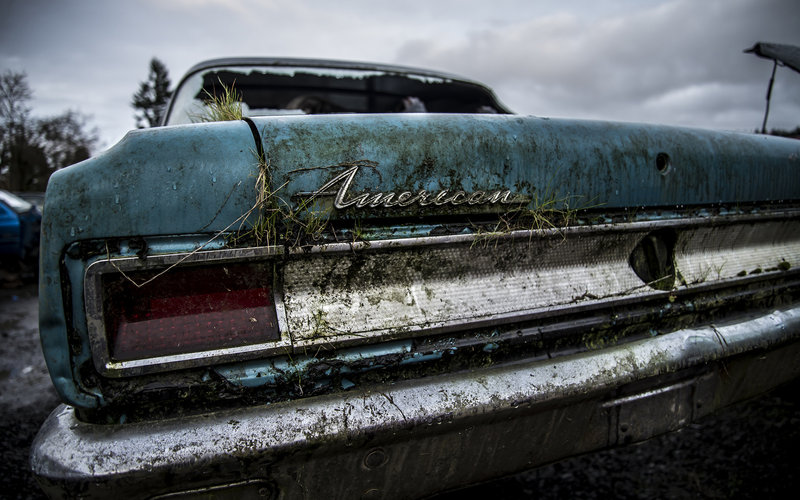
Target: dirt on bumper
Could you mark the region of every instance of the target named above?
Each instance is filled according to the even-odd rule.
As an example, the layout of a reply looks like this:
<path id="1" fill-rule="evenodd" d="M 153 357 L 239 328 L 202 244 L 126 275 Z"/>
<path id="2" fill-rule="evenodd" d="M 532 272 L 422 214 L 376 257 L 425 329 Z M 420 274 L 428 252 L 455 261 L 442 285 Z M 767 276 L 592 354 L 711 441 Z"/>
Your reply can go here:
<path id="1" fill-rule="evenodd" d="M 292 498 L 339 497 L 413 498 L 514 472 L 585 452 L 638 441 L 682 426 L 736 400 L 747 398 L 799 375 L 800 367 L 800 308 L 789 308 L 723 325 L 703 326 L 600 350 L 546 361 L 523 362 L 254 407 L 170 420 L 108 426 L 79 422 L 71 407 L 61 406 L 51 414 L 33 444 L 31 466 L 47 494 L 102 498 L 121 494 L 133 498 L 165 495 L 169 498 L 206 494 Z"/>

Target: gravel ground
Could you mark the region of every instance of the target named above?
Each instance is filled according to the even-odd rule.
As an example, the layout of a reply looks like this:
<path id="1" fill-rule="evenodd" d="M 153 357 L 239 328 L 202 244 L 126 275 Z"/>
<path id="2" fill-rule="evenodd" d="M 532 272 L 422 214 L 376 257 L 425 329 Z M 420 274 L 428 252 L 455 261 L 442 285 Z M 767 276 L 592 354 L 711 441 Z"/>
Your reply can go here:
<path id="1" fill-rule="evenodd" d="M 41 351 L 38 332 L 38 302 L 36 285 L 28 284 L 23 286 L 0 289 L 0 382 L 4 386 L 0 393 L 0 468 L 0 497 L 12 499 L 35 499 L 44 497 L 29 472 L 27 466 L 30 444 L 38 429 L 59 400 L 50 380 Z"/>
<path id="2" fill-rule="evenodd" d="M 439 496 L 438 500 L 474 498 L 509 499 L 645 499 L 796 498 L 800 481 L 800 380 L 759 398 L 737 404 L 675 433 L 660 436 L 639 444 L 578 457 L 467 489 Z M 26 468 L 30 444 L 40 425 L 58 402 L 45 368 L 38 340 L 36 287 L 30 284 L 20 288 L 0 289 L 0 379 L 4 386 L 0 394 L 0 450 L 0 497 L 12 499 L 44 498 Z"/>

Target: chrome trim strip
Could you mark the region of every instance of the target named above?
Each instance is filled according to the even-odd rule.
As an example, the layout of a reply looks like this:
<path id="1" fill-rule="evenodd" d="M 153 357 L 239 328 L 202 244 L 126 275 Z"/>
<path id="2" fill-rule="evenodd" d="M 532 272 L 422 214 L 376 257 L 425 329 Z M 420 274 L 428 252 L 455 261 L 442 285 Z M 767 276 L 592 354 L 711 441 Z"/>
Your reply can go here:
<path id="1" fill-rule="evenodd" d="M 247 261 L 251 259 L 258 259 L 273 258 L 284 253 L 284 246 L 269 246 L 265 247 L 252 247 L 215 250 L 207 250 L 191 252 L 172 253 L 153 255 L 149 255 L 144 259 L 135 256 L 125 257 L 109 257 L 95 261 L 88 267 L 101 266 L 108 266 L 115 270 L 146 270 L 180 264 L 200 264 L 208 262 L 232 262 Z M 100 272 L 110 272 L 104 269 Z"/>
<path id="2" fill-rule="evenodd" d="M 755 214 L 727 215 L 720 216 L 667 219 L 652 221 L 641 221 L 574 226 L 565 227 L 476 234 L 475 233 L 435 236 L 403 238 L 380 240 L 361 240 L 354 242 L 328 243 L 319 245 L 286 248 L 289 255 L 301 255 L 311 253 L 334 253 L 441 245 L 452 244 L 476 244 L 488 242 L 523 239 L 561 237 L 600 232 L 648 232 L 659 229 L 680 229 L 684 228 L 740 224 L 800 218 L 800 210 L 789 209 Z"/>
<path id="3" fill-rule="evenodd" d="M 283 293 L 283 270 L 276 265 L 273 275 L 273 296 L 276 312 L 276 316 L 280 333 L 284 343 L 286 342 L 290 343 L 284 347 L 294 352 L 294 340 L 289 329 Z"/>

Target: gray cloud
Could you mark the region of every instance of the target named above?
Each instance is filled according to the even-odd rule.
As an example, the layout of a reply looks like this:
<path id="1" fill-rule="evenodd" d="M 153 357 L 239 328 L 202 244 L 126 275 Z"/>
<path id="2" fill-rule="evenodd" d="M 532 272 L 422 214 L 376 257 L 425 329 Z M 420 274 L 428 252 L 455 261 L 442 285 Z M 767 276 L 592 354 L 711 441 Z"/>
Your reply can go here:
<path id="1" fill-rule="evenodd" d="M 795 28 L 800 8 L 795 0 L 710 0 L 696 3 L 688 0 L 538 1 L 409 0 L 402 2 L 295 0 L 155 0 L 54 2 L 43 0 L 1 0 L 4 14 L 0 21 L 0 69 L 26 70 L 35 95 L 34 112 L 43 115 L 74 109 L 92 115 L 107 146 L 114 143 L 134 124 L 130 98 L 147 71 L 148 60 L 155 55 L 166 63 L 174 82 L 195 62 L 213 57 L 256 55 L 350 59 L 416 65 L 453 72 L 490 83 L 504 102 L 519 112 L 539 115 L 658 122 L 750 131 L 760 124 L 771 63 L 740 52 L 758 39 L 800 45 L 800 32 Z M 769 125 L 790 129 L 800 124 L 800 74 L 779 69 Z"/>
<path id="2" fill-rule="evenodd" d="M 800 45 L 796 22 L 800 15 L 800 7 L 794 1 L 705 1 L 675 0 L 588 19 L 572 11 L 555 11 L 547 16 L 528 19 L 500 28 L 489 27 L 457 40 L 418 39 L 406 43 L 398 52 L 398 59 L 432 67 L 442 67 L 492 83 L 514 108 L 522 112 L 551 115 L 667 122 L 738 129 L 753 129 L 761 120 L 750 121 L 763 110 L 763 98 L 772 63 L 741 52 L 759 39 Z M 800 125 L 799 105 L 800 75 L 785 68 L 774 93 L 776 111 L 771 124 L 779 120 L 786 126 Z"/>

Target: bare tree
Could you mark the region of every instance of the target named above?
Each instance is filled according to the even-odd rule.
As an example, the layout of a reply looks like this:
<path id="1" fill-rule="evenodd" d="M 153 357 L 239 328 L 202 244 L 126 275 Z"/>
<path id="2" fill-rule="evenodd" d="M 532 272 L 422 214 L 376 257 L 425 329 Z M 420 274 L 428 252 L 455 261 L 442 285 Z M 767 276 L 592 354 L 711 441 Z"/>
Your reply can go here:
<path id="1" fill-rule="evenodd" d="M 69 110 L 59 115 L 38 120 L 37 126 L 38 138 L 38 143 L 43 152 L 47 162 L 45 182 L 52 172 L 89 158 L 98 138 L 97 129 L 87 127 L 88 118 L 84 115 L 73 110 Z"/>
<path id="2" fill-rule="evenodd" d="M 25 73 L 18 73 L 7 70 L 0 77 L 0 133 L 0 185 L 8 189 L 21 190 L 28 180 L 25 174 L 35 169 L 36 164 L 42 160 L 40 152 L 32 143 L 32 137 L 34 133 L 28 103 L 32 97 L 32 92 L 28 84 Z"/>
<path id="3" fill-rule="evenodd" d="M 4 127 L 7 127 L 9 123 L 14 123 L 26 118 L 31 113 L 27 103 L 32 97 L 32 92 L 27 82 L 25 73 L 18 73 L 7 70 L 0 77 L 0 118 Z"/>
<path id="4" fill-rule="evenodd" d="M 135 115 L 137 128 L 142 128 L 159 126 L 172 92 L 169 88 L 171 84 L 166 66 L 158 59 L 154 57 L 150 62 L 150 68 L 147 80 L 140 83 L 139 89 L 134 95 L 132 101 L 132 107 L 138 111 Z"/>
<path id="5" fill-rule="evenodd" d="M 39 119 L 32 118 L 29 104 L 32 94 L 25 74 L 5 71 L 0 78 L 0 187 L 14 191 L 43 191 L 51 174 L 57 170 L 88 158 L 97 141 L 96 129 L 87 130 L 87 118 L 78 112 L 68 111 L 56 116 Z"/>

